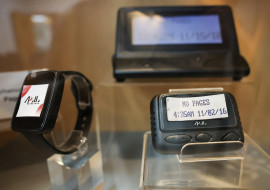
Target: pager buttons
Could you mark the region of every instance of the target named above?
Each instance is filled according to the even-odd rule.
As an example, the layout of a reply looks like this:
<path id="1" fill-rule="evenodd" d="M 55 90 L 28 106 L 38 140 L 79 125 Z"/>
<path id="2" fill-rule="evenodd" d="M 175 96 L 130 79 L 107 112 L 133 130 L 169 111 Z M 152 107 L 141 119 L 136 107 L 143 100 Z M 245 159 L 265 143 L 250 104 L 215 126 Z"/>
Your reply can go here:
<path id="1" fill-rule="evenodd" d="M 190 137 L 192 136 L 186 135 L 170 135 L 172 136 L 168 136 L 165 138 L 165 142 L 166 141 L 170 143 L 176 144 L 180 144 L 190 142 L 192 138 Z"/>
<path id="2" fill-rule="evenodd" d="M 205 133 L 201 133 L 196 136 L 196 140 L 200 142 L 209 142 L 211 140 L 211 136 L 209 134 Z"/>

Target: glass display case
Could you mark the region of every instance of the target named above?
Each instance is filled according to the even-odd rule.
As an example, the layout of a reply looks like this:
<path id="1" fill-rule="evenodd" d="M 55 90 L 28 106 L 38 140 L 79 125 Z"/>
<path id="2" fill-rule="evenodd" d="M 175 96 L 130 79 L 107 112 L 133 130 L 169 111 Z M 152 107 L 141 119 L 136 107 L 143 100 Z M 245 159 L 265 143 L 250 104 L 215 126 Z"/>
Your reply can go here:
<path id="1" fill-rule="evenodd" d="M 6 190 L 23 189 L 77 189 L 101 189 L 112 190 L 208 188 L 231 189 L 270 189 L 270 184 L 267 180 L 270 176 L 270 141 L 268 135 L 270 131 L 270 102 L 269 98 L 270 90 L 269 60 L 270 28 L 270 1 L 235 0 L 192 0 L 173 0 L 169 1 L 153 0 L 143 2 L 132 0 L 101 1 L 87 0 L 61 1 L 22 0 L 2 0 L 0 4 L 0 120 L 0 189 Z M 198 6 L 230 6 L 235 28 L 230 28 L 236 32 L 238 54 L 242 56 L 248 64 L 250 73 L 246 72 L 242 79 L 222 76 L 177 76 L 166 78 L 144 76 L 140 78 L 126 77 L 124 82 L 116 81 L 114 74 L 114 56 L 117 49 L 116 42 L 123 38 L 117 38 L 117 17 L 119 8 L 144 7 L 168 7 L 194 7 Z M 29 71 L 42 70 L 71 70 L 83 73 L 93 84 L 94 116 L 87 142 L 78 153 L 70 155 L 55 155 L 51 157 L 31 145 L 23 135 L 11 130 L 10 126 L 12 114 L 24 77 Z M 165 155 L 161 155 L 154 150 L 151 142 L 150 101 L 155 95 L 165 93 L 170 89 L 213 88 L 221 87 L 235 96 L 239 110 L 242 125 L 246 140 L 243 149 L 228 155 Z M 128 63 L 147 73 L 153 71 L 152 63 L 148 63 L 148 55 L 151 59 L 158 57 L 158 66 L 163 67 L 168 54 L 156 53 L 161 48 L 154 45 L 153 39 L 162 34 L 159 30 L 153 38 L 142 39 L 140 35 L 156 31 L 151 28 L 143 30 L 148 26 L 154 27 L 158 23 L 169 26 L 167 32 L 173 31 L 171 22 L 177 22 L 180 28 L 191 17 L 180 15 L 174 20 L 172 14 L 162 13 L 163 19 L 155 14 L 147 12 L 143 15 L 135 12 L 136 18 L 127 17 L 128 27 L 124 26 L 124 33 L 128 31 L 129 40 L 121 42 L 131 45 L 126 49 L 120 46 L 121 53 L 116 55 L 126 72 L 131 72 L 121 60 L 128 58 Z M 201 49 L 190 40 L 188 42 L 196 52 L 188 55 L 192 66 L 200 74 L 200 68 L 205 70 L 204 56 L 199 56 Z M 69 111 L 73 95 L 67 95 L 65 101 L 63 112 L 66 126 L 73 125 L 77 112 Z M 213 31 L 217 29 L 220 35 L 227 29 L 223 27 L 222 13 L 216 13 L 207 19 L 214 19 Z M 216 45 L 227 39 L 225 34 L 209 41 L 217 44 L 208 48 L 218 53 L 230 46 Z M 134 63 L 129 49 L 138 50 L 136 55 L 144 57 L 144 62 Z M 174 70 L 175 65 L 188 63 L 184 59 L 173 61 L 169 69 Z M 159 39 L 158 43 L 177 43 L 169 36 L 164 39 Z M 175 46 L 168 49 L 170 53 L 178 49 L 184 50 L 189 46 Z M 208 63 L 215 67 L 218 60 Z M 138 29 L 131 34 L 131 26 Z M 198 27 L 202 26 L 196 23 L 189 26 Z M 146 55 L 143 50 L 152 49 Z M 151 20 L 151 14 L 155 22 L 148 24 Z M 236 57 L 225 57 L 229 60 Z"/>

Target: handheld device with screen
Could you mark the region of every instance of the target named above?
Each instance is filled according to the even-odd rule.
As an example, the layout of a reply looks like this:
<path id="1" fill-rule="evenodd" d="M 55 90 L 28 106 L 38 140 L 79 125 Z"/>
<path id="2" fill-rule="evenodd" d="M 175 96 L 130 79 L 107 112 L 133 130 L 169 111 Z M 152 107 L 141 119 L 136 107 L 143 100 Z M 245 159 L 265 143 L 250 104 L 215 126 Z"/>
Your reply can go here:
<path id="1" fill-rule="evenodd" d="M 151 118 L 151 122 L 152 140 L 154 148 L 159 152 L 165 154 L 178 154 L 183 146 L 188 143 L 197 143 L 216 142 L 235 141 L 244 142 L 244 138 L 240 119 L 236 101 L 232 94 L 225 92 L 203 92 L 205 93 L 182 94 L 164 94 L 155 96 L 152 100 L 150 108 Z M 241 147 L 241 143 L 233 143 L 226 147 L 227 150 L 239 149 Z M 211 147 L 211 150 L 202 149 L 198 150 L 203 152 L 212 151 L 222 151 L 222 144 L 218 146 Z"/>
<path id="2" fill-rule="evenodd" d="M 75 97 L 77 110 L 78 111 L 76 124 L 74 130 L 79 131 L 82 136 L 87 137 L 92 118 L 92 98 L 91 94 L 92 88 L 92 84 L 85 76 L 78 72 L 72 71 L 42 71 L 28 74 L 25 79 L 19 96 L 15 107 L 11 123 L 11 128 L 16 131 L 21 132 L 33 144 L 43 151 L 49 154 L 57 153 L 66 154 L 76 151 L 82 139 L 73 132 L 66 141 L 58 145 L 50 138 L 46 138 L 45 135 L 51 133 L 54 128 L 58 114 L 62 98 L 62 96 L 65 84 L 65 80 L 71 80 L 71 91 Z"/>
<path id="3" fill-rule="evenodd" d="M 190 7 L 139 7 L 121 8 L 118 12 L 116 42 L 115 52 L 113 59 L 114 76 L 119 82 L 126 78 L 141 77 L 231 77 L 238 80 L 249 74 L 249 67 L 244 58 L 240 55 L 234 23 L 231 9 L 227 6 L 194 6 Z"/>

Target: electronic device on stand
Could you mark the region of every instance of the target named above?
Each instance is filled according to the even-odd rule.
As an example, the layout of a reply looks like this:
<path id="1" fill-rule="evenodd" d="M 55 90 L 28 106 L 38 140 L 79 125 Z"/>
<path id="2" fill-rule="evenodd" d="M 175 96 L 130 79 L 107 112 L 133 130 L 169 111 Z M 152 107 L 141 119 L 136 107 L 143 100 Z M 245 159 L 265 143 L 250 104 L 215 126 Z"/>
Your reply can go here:
<path id="1" fill-rule="evenodd" d="M 230 77 L 235 80 L 239 80 L 249 74 L 249 67 L 244 57 L 240 55 L 232 12 L 229 6 L 191 6 L 189 7 L 137 7 L 121 8 L 118 12 L 115 53 L 113 57 L 113 68 L 114 76 L 117 81 L 123 81 L 127 78 L 172 77 Z"/>

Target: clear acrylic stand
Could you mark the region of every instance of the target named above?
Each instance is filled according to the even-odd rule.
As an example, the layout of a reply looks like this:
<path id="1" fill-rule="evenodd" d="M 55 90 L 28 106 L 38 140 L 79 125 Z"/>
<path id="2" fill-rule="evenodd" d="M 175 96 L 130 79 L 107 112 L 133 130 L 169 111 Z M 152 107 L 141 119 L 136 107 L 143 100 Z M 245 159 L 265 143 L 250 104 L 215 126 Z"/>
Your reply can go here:
<path id="1" fill-rule="evenodd" d="M 185 151 L 183 147 L 180 155 L 162 155 L 154 150 L 151 138 L 151 132 L 146 132 L 144 136 L 143 151 L 140 186 L 140 189 L 177 189 L 200 188 L 218 188 L 222 187 L 231 188 L 238 188 L 241 184 L 241 179 L 243 168 L 243 161 L 245 153 L 244 148 L 234 151 L 230 151 L 225 154 L 214 153 L 190 155 L 181 155 Z M 192 145 L 187 145 L 186 148 L 189 146 L 194 146 Z"/>
<path id="2" fill-rule="evenodd" d="M 86 138 L 79 134 L 82 131 L 73 131 L 71 135 L 78 137 L 81 136 L 81 144 L 75 146 L 78 146 L 78 150 L 76 152 L 67 155 L 57 154 L 52 155 L 51 157 L 47 159 L 47 164 L 48 166 L 52 190 L 99 190 L 103 189 L 103 178 L 102 163 L 102 159 L 99 140 L 99 126 L 97 124 L 95 130 L 91 130 L 87 140 Z M 64 132 L 63 128 L 58 131 Z"/>
<path id="3" fill-rule="evenodd" d="M 224 141 L 222 142 L 216 142 L 196 143 L 188 143 L 184 145 L 180 151 L 180 154 L 176 156 L 178 156 L 178 160 L 183 163 L 186 162 L 206 161 L 210 161 L 231 160 L 243 160 L 245 156 L 245 150 L 244 143 L 243 143 L 239 141 Z M 222 148 L 222 151 L 217 152 L 215 151 L 209 151 L 209 149 L 217 150 L 216 146 L 220 148 L 220 151 Z M 196 151 L 200 153 L 194 154 L 190 154 L 190 152 L 196 152 Z M 231 147 L 239 147 L 234 150 L 233 151 Z M 204 151 L 208 149 L 208 152 L 204 152 Z"/>

